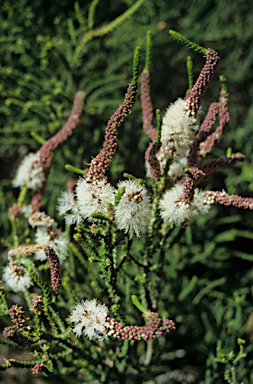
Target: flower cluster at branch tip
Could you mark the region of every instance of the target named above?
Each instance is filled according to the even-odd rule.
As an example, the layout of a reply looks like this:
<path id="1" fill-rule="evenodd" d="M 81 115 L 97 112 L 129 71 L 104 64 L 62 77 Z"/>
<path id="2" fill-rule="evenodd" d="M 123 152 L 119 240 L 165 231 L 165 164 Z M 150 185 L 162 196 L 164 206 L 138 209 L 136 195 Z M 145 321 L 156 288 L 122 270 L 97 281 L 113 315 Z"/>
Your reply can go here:
<path id="1" fill-rule="evenodd" d="M 208 153 L 210 153 L 215 143 L 216 142 L 220 140 L 225 130 L 228 126 L 230 121 L 230 116 L 228 110 L 228 93 L 222 90 L 221 89 L 220 97 L 218 105 L 219 109 L 219 125 L 212 134 L 209 135 L 204 142 L 200 143 L 200 150 L 199 152 L 201 156 L 204 156 Z"/>
<path id="2" fill-rule="evenodd" d="M 160 201 L 160 205 L 161 213 L 162 218 L 170 223 L 177 225 L 188 223 L 191 217 L 195 216 L 199 213 L 206 214 L 211 206 L 203 198 L 203 192 L 197 188 L 194 190 L 194 194 L 190 204 L 183 199 L 183 189 L 184 185 L 181 183 L 176 183 L 174 187 L 164 193 L 163 197 Z"/>
<path id="3" fill-rule="evenodd" d="M 188 150 L 191 142 L 195 135 L 195 134 L 199 127 L 199 123 L 198 116 L 194 117 L 194 118 L 185 113 L 186 101 L 182 99 L 178 99 L 176 102 L 171 104 L 167 110 L 163 119 L 163 122 L 161 136 L 161 141 L 165 149 L 166 154 L 175 155 L 180 158 L 185 157 Z"/>
<path id="4" fill-rule="evenodd" d="M 51 226 L 55 224 L 55 220 L 45 214 L 45 212 L 36 212 L 28 217 L 28 221 L 31 226 L 40 226 L 44 227 L 45 226 Z"/>
<path id="5" fill-rule="evenodd" d="M 4 328 L 3 335 L 5 338 L 15 342 L 18 345 L 22 344 L 20 345 L 29 346 L 32 341 L 32 337 L 28 334 L 31 329 L 27 322 L 29 318 L 24 319 L 23 315 L 24 311 L 22 309 L 24 308 L 17 306 L 19 305 L 15 304 L 9 309 L 9 312 L 10 318 L 14 325 L 13 326 L 9 326 Z"/>
<path id="6" fill-rule="evenodd" d="M 96 219 L 90 216 L 94 213 L 103 213 L 104 215 L 108 215 L 108 211 L 107 206 L 109 203 L 114 204 L 115 196 L 116 192 L 113 186 L 108 182 L 104 179 L 99 181 L 91 182 L 93 183 L 87 182 L 84 178 L 80 178 L 77 182 L 76 191 L 77 202 L 78 210 L 83 219 L 87 219 L 90 221 L 96 221 Z"/>
<path id="7" fill-rule="evenodd" d="M 44 251 L 46 255 L 49 262 L 50 268 L 51 284 L 53 291 L 58 291 L 59 287 L 61 283 L 60 268 L 60 264 L 59 259 L 52 247 L 47 247 Z"/>
<path id="8" fill-rule="evenodd" d="M 139 237 L 141 233 L 145 233 L 148 227 L 151 205 L 150 199 L 147 193 L 146 188 L 142 185 L 136 180 L 132 180 L 128 180 L 119 182 L 117 186 L 119 190 L 125 187 L 125 191 L 122 196 L 118 204 L 115 208 L 115 221 L 118 229 L 126 231 L 124 233 L 129 233 L 130 239 L 134 233 Z"/>
<path id="9" fill-rule="evenodd" d="M 106 319 L 108 313 L 108 309 L 106 305 L 99 302 L 95 299 L 90 300 L 82 300 L 82 303 L 76 304 L 70 315 L 70 322 L 77 323 L 73 328 L 73 332 L 79 337 L 83 331 L 89 339 L 97 339 L 102 340 L 107 337 L 107 329 L 109 324 Z"/>
<path id="10" fill-rule="evenodd" d="M 61 194 L 60 198 L 58 198 L 58 205 L 57 207 L 59 214 L 63 216 L 65 220 L 67 225 L 71 225 L 74 224 L 79 225 L 83 219 L 81 213 L 80 215 L 79 210 L 76 202 L 73 193 L 69 191 L 66 191 Z"/>
<path id="11" fill-rule="evenodd" d="M 38 151 L 37 153 L 29 153 L 23 160 L 19 166 L 15 177 L 12 182 L 13 186 L 23 188 L 25 185 L 30 189 L 36 190 L 41 188 L 46 178 L 43 169 L 43 167 L 39 164 L 40 158 Z"/>
<path id="12" fill-rule="evenodd" d="M 213 77 L 215 71 L 219 63 L 219 57 L 216 51 L 212 49 L 208 48 L 206 55 L 206 62 L 197 80 L 194 85 L 186 102 L 185 109 L 187 115 L 193 118 L 196 118 L 198 112 L 203 98 L 206 90 L 208 87 Z"/>
<path id="13" fill-rule="evenodd" d="M 18 292 L 23 291 L 29 288 L 33 285 L 33 281 L 30 276 L 28 272 L 20 265 L 14 260 L 12 258 L 10 261 L 9 259 L 9 264 L 4 267 L 3 270 L 3 280 L 6 285 L 14 292 Z M 29 262 L 28 259 L 22 259 L 18 260 L 27 266 L 28 266 Z"/>
<path id="14" fill-rule="evenodd" d="M 33 374 L 35 374 L 39 373 L 42 369 L 44 365 L 43 363 L 39 363 L 35 364 L 33 368 L 31 370 Z"/>
<path id="15" fill-rule="evenodd" d="M 35 236 L 35 240 L 37 244 L 43 243 L 48 246 L 53 248 L 62 263 L 67 258 L 68 254 L 68 241 L 67 234 L 59 229 L 55 226 L 48 225 L 50 226 L 39 226 L 36 231 Z M 40 260 L 45 260 L 46 258 L 44 251 L 41 249 L 35 253 L 35 259 Z"/>
<path id="16" fill-rule="evenodd" d="M 124 326 L 119 322 L 108 316 L 108 309 L 105 304 L 100 303 L 95 299 L 82 301 L 80 304 L 76 304 L 70 315 L 70 322 L 76 323 L 72 330 L 79 337 L 83 331 L 89 339 L 96 339 L 103 340 L 109 336 L 124 340 L 126 339 L 131 340 L 147 340 L 154 339 L 175 330 L 175 324 L 172 320 L 159 318 L 157 313 L 147 312 L 144 316 L 148 321 L 148 326 Z"/>

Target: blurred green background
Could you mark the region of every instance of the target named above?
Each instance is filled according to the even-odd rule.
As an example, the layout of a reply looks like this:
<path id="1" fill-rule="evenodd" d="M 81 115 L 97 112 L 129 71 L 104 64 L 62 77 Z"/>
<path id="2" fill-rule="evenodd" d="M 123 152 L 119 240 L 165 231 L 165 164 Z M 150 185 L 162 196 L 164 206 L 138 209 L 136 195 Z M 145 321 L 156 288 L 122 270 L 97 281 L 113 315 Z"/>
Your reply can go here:
<path id="1" fill-rule="evenodd" d="M 18 190 L 12 188 L 11 181 L 21 160 L 27 152 L 39 150 L 40 144 L 30 135 L 33 130 L 46 140 L 59 130 L 68 118 L 75 93 L 80 89 L 85 91 L 87 96 L 79 125 L 67 142 L 56 150 L 53 162 L 53 168 L 42 203 L 42 208 L 51 216 L 57 216 L 56 205 L 60 193 L 65 190 L 68 179 L 76 176 L 64 169 L 64 165 L 68 163 L 80 168 L 97 154 L 102 145 L 106 123 L 122 101 L 128 84 L 132 76 L 132 59 L 135 46 L 140 45 L 142 49 L 142 69 L 144 65 L 146 33 L 151 29 L 153 40 L 151 75 L 151 95 L 154 107 L 163 110 L 179 97 L 184 97 L 187 86 L 186 59 L 189 54 L 193 60 L 193 72 L 196 79 L 204 63 L 203 57 L 172 40 L 167 31 L 174 29 L 199 45 L 217 50 L 221 58 L 220 64 L 203 102 L 203 118 L 211 101 L 218 101 L 220 87 L 219 76 L 224 75 L 227 80 L 231 124 L 225 136 L 207 158 L 223 157 L 230 146 L 234 152 L 241 151 L 246 157 L 244 163 L 216 174 L 203 187 L 214 190 L 226 189 L 228 193 L 253 197 L 253 134 L 253 84 L 252 80 L 253 50 L 253 10 L 251 1 L 195 0 L 190 2 L 180 1 L 146 0 L 131 18 L 107 35 L 94 38 L 86 44 L 81 53 L 79 61 L 74 65 L 73 57 L 76 46 L 83 38 L 87 25 L 87 17 L 90 1 L 75 2 L 64 0 L 45 1 L 7 0 L 0 3 L 0 229 L 2 238 L 10 240 L 11 227 L 7 217 L 8 208 L 16 201 Z M 154 379 L 161 372 L 182 371 L 181 381 L 172 377 L 169 383 L 187 382 L 191 374 L 196 384 L 205 379 L 206 359 L 214 353 L 217 339 L 221 339 L 228 349 L 236 349 L 236 337 L 240 336 L 247 340 L 247 363 L 240 370 L 244 384 L 250 383 L 250 375 L 253 370 L 252 343 L 248 322 L 253 309 L 252 301 L 253 221 L 251 212 L 229 207 L 214 206 L 208 216 L 198 218 L 192 222 L 181 242 L 168 257 L 170 268 L 164 272 L 163 298 L 169 314 L 177 323 L 178 329 L 166 344 L 165 351 L 157 357 L 161 370 L 150 378 L 150 384 L 168 382 Z M 142 129 L 140 101 L 139 97 L 132 113 L 120 128 L 118 150 L 110 168 L 109 179 L 115 184 L 127 172 L 144 178 L 144 154 L 149 141 Z M 95 8 L 94 28 L 100 27 L 115 19 L 134 4 L 133 0 L 100 0 Z M 211 368 L 214 383 L 222 383 L 222 367 Z M 189 283 L 194 275 L 197 279 L 190 290 Z M 204 287 L 209 287 L 202 296 L 197 296 Z M 176 350 L 184 350 L 183 354 L 175 354 Z M 25 371 L 21 380 L 27 380 Z"/>

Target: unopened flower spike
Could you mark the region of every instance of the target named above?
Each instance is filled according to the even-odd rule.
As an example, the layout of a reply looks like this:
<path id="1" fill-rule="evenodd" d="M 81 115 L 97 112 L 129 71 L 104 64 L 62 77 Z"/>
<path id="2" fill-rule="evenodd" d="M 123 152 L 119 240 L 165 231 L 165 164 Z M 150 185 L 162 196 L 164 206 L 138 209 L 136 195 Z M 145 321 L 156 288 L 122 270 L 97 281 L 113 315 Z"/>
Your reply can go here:
<path id="1" fill-rule="evenodd" d="M 204 120 L 192 142 L 190 145 L 189 152 L 187 156 L 187 161 L 190 166 L 196 166 L 202 156 L 203 157 L 208 153 L 210 153 L 215 143 L 220 140 L 230 121 L 230 118 L 228 108 L 228 95 L 226 91 L 225 78 L 222 76 L 220 76 L 222 87 L 220 94 L 219 102 L 214 102 L 211 104 Z M 216 120 L 218 113 L 219 115 L 219 125 L 211 135 L 210 132 Z"/>
<path id="2" fill-rule="evenodd" d="M 51 283 L 51 284 L 53 291 L 58 291 L 59 288 L 61 283 L 60 266 L 59 258 L 55 252 L 52 247 L 48 247 L 44 249 L 45 255 L 46 255 L 49 262 L 50 267 Z"/>
<path id="3" fill-rule="evenodd" d="M 148 163 L 149 169 L 150 178 L 156 182 L 158 182 L 161 176 L 161 172 L 160 163 L 157 157 L 157 155 L 162 145 L 161 140 L 161 139 L 162 117 L 158 108 L 156 111 L 157 121 L 156 140 L 149 144 L 149 146 L 145 154 L 145 159 Z"/>
<path id="4" fill-rule="evenodd" d="M 192 89 L 188 98 L 187 99 L 185 109 L 187 114 L 192 118 L 196 118 L 203 98 L 206 90 L 208 87 L 213 77 L 215 71 L 219 63 L 219 57 L 216 51 L 210 48 L 206 49 L 197 45 L 188 40 L 176 31 L 170 30 L 169 32 L 172 37 L 178 41 L 192 49 L 205 55 L 206 59 L 206 63 L 202 69 L 200 74 Z"/>
<path id="5" fill-rule="evenodd" d="M 253 198 L 243 197 L 236 195 L 230 195 L 224 191 L 205 191 L 203 194 L 203 199 L 205 203 L 210 204 L 218 204 L 226 206 L 233 206 L 239 208 L 249 209 L 252 210 L 253 208 Z"/>
<path id="6" fill-rule="evenodd" d="M 38 161 L 37 159 L 39 169 L 42 169 L 43 181 L 35 188 L 36 192 L 31 201 L 30 205 L 33 213 L 39 212 L 41 204 L 41 200 L 43 195 L 44 190 L 46 186 L 46 181 L 50 170 L 51 160 L 54 154 L 54 150 L 68 138 L 76 127 L 79 121 L 82 112 L 84 100 L 86 96 L 83 91 L 78 91 L 75 96 L 72 109 L 69 117 L 67 121 L 63 127 L 52 137 L 43 144 L 38 152 Z"/>
<path id="7" fill-rule="evenodd" d="M 226 78 L 222 77 L 222 88 L 220 93 L 219 104 L 218 102 L 219 114 L 219 124 L 218 126 L 213 133 L 206 138 L 206 140 L 200 143 L 199 148 L 200 148 L 199 153 L 202 157 L 211 152 L 213 147 L 216 142 L 220 141 L 225 131 L 229 125 L 230 121 L 230 115 L 228 109 L 228 94 L 226 90 L 225 79 Z"/>
<path id="8" fill-rule="evenodd" d="M 72 109 L 69 117 L 67 121 L 63 127 L 51 138 L 45 142 L 42 146 L 39 152 L 40 158 L 40 165 L 45 169 L 50 167 L 52 156 L 53 158 L 53 153 L 56 148 L 67 139 L 67 137 L 71 135 L 73 131 L 76 127 L 81 115 L 83 107 L 84 100 L 86 96 L 83 91 L 78 91 L 75 96 Z"/>
<path id="9" fill-rule="evenodd" d="M 143 129 L 152 141 L 155 141 L 157 135 L 157 131 L 154 127 L 152 123 L 153 117 L 153 109 L 150 94 L 150 70 L 149 72 L 151 53 L 151 47 L 152 45 L 151 34 L 149 30 L 147 35 L 146 54 L 146 60 L 145 67 L 141 74 L 141 95 L 142 115 Z"/>
<path id="10" fill-rule="evenodd" d="M 108 122 L 106 129 L 105 135 L 105 139 L 102 150 L 100 152 L 94 159 L 92 159 L 90 167 L 86 175 L 86 182 L 92 182 L 104 179 L 104 175 L 111 162 L 116 151 L 118 139 L 118 129 L 124 121 L 128 115 L 132 112 L 133 107 L 135 103 L 136 97 L 138 90 L 137 86 L 138 72 L 140 60 L 140 49 L 138 46 L 135 51 L 133 63 L 133 79 L 128 88 L 125 97 L 124 101 L 114 114 L 113 114 Z"/>

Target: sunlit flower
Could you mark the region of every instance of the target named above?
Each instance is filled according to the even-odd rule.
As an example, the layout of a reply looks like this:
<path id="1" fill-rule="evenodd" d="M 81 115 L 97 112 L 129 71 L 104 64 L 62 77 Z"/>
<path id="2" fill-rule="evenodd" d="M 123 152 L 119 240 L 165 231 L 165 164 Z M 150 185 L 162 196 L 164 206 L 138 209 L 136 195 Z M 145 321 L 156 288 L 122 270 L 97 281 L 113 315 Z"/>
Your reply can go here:
<path id="1" fill-rule="evenodd" d="M 62 193 L 60 198 L 58 198 L 58 211 L 60 215 L 64 216 L 65 222 L 69 225 L 74 224 L 78 225 L 82 222 L 82 217 L 79 212 L 77 204 L 74 198 L 74 194 L 68 191 L 66 191 Z"/>
<path id="2" fill-rule="evenodd" d="M 26 289 L 32 286 L 33 285 L 33 281 L 30 276 L 28 272 L 21 266 L 14 261 L 13 261 L 6 265 L 3 269 L 3 276 L 2 274 L 3 281 L 6 285 L 8 287 L 14 292 L 24 291 Z M 21 258 L 19 261 L 27 266 L 28 266 L 30 260 Z"/>
<path id="3" fill-rule="evenodd" d="M 135 232 L 138 238 L 141 234 L 146 232 L 149 222 L 149 220 L 151 205 L 149 196 L 147 194 L 146 188 L 142 185 L 136 180 L 127 180 L 119 182 L 117 186 L 119 190 L 125 187 L 125 191 L 120 200 L 118 205 L 115 208 L 115 219 L 117 227 L 121 230 L 123 230 L 130 235 L 130 239 Z"/>
<path id="4" fill-rule="evenodd" d="M 76 192 L 78 209 L 83 218 L 92 221 L 97 221 L 90 216 L 94 213 L 102 213 L 106 216 L 108 214 L 107 205 L 109 203 L 114 204 L 115 196 L 115 190 L 109 183 L 104 180 L 98 181 L 92 183 L 88 183 L 84 178 L 80 178 L 77 182 Z"/>
<path id="5" fill-rule="evenodd" d="M 174 102 L 168 108 L 163 119 L 162 131 L 161 136 L 161 141 L 164 146 L 168 150 L 175 151 L 178 156 L 183 157 L 185 156 L 191 142 L 194 137 L 196 132 L 199 127 L 199 123 L 197 119 L 190 117 L 185 111 L 186 101 L 180 98 Z"/>
<path id="6" fill-rule="evenodd" d="M 190 218 L 198 214 L 199 213 L 204 214 L 208 212 L 210 205 L 205 203 L 205 201 L 203 198 L 203 192 L 196 188 L 195 191 L 193 201 L 189 204 L 185 202 L 181 196 L 183 195 L 183 184 L 177 182 L 170 190 L 166 191 L 161 200 L 160 203 L 161 214 L 162 218 L 172 224 L 179 225 L 190 220 Z"/>
<path id="7" fill-rule="evenodd" d="M 38 227 L 35 236 L 35 241 L 37 244 L 41 244 L 41 243 L 45 244 L 50 247 L 52 247 L 55 252 L 59 258 L 60 262 L 63 262 L 66 258 L 68 254 L 68 239 L 66 233 L 55 227 L 47 227 L 43 226 L 45 227 Z M 45 260 L 46 256 L 43 248 L 35 253 L 35 259 L 40 260 Z"/>
<path id="8" fill-rule="evenodd" d="M 80 303 L 76 304 L 70 315 L 70 322 L 76 323 L 73 328 L 73 332 L 79 337 L 83 331 L 89 339 L 97 339 L 102 340 L 108 337 L 107 334 L 107 329 L 109 324 L 106 320 L 108 313 L 108 309 L 106 305 L 101 303 L 96 300 L 98 299 L 93 299 L 91 300 L 84 300 Z"/>

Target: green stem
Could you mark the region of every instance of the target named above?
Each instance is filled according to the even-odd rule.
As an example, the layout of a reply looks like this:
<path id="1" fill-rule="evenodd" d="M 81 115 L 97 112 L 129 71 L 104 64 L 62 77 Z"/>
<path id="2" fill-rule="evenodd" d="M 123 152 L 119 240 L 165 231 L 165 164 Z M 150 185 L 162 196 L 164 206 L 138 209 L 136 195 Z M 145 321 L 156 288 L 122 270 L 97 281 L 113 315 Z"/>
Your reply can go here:
<path id="1" fill-rule="evenodd" d="M 208 51 L 207 49 L 200 46 L 194 43 L 187 39 L 179 33 L 175 31 L 171 30 L 169 32 L 170 36 L 179 42 L 200 53 L 204 55 L 206 55 Z"/>

